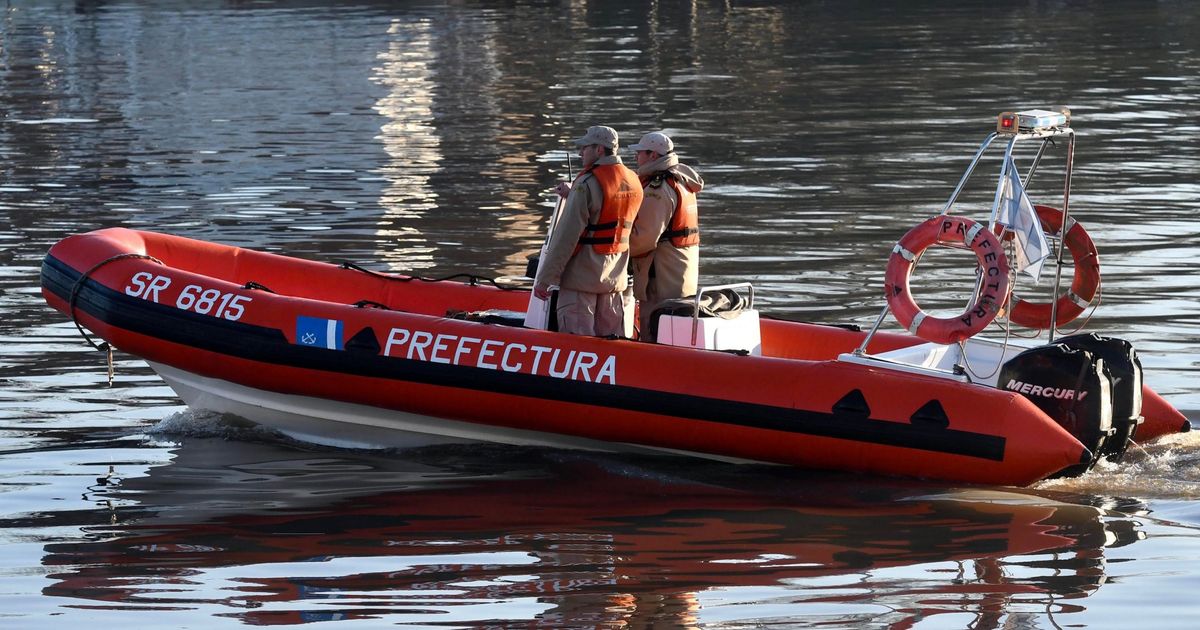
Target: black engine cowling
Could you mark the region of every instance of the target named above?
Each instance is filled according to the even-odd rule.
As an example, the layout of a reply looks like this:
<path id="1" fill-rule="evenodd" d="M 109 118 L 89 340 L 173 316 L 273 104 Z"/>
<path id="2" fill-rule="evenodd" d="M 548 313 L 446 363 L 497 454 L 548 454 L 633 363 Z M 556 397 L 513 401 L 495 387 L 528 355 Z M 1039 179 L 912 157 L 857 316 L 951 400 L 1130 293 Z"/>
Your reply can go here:
<path id="1" fill-rule="evenodd" d="M 1069 336 L 1059 339 L 1057 343 L 1091 352 L 1102 359 L 1111 381 L 1113 434 L 1099 453 L 1115 461 L 1124 454 L 1135 434 L 1136 429 L 1142 422 L 1142 367 L 1132 344 L 1122 339 L 1102 337 L 1094 333 Z"/>
<path id="2" fill-rule="evenodd" d="M 1055 343 L 1026 350 L 1004 364 L 999 375 L 998 387 L 1021 393 L 1083 444 L 1095 456 L 1076 470 L 1063 471 L 1067 474 L 1079 474 L 1086 471 L 1099 457 L 1113 433 L 1112 421 L 1113 403 L 1111 389 L 1111 379 L 1100 356 L 1090 351 L 1060 343 Z"/>

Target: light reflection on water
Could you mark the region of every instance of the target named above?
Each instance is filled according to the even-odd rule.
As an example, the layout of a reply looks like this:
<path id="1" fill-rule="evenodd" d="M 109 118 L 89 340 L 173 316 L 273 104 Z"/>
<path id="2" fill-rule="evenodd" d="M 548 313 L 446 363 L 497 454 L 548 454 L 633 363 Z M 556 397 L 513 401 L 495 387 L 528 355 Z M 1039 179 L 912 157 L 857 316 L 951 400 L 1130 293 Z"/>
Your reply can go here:
<path id="1" fill-rule="evenodd" d="M 1194 124 L 1197 10 L 1185 1 L 1138 5 L 1042 3 L 1028 7 L 759 3 L 750 7 L 684 2 L 421 6 L 364 3 L 334 8 L 283 3 L 173 8 L 121 4 L 10 4 L 0 10 L 0 477 L 0 606 L 20 627 L 57 628 L 75 621 L 141 627 L 354 620 L 383 623 L 564 627 L 750 625 L 1046 627 L 1111 623 L 1187 627 L 1197 554 L 1197 441 L 1190 434 L 1131 453 L 1125 465 L 1024 490 L 951 488 L 799 472 L 482 447 L 385 455 L 311 449 L 223 418 L 196 417 L 139 361 L 117 353 L 115 384 L 108 388 L 105 360 L 44 305 L 37 289 L 38 265 L 48 246 L 67 234 L 110 225 L 151 229 L 313 258 L 430 274 L 517 274 L 540 243 L 555 181 L 568 176 L 567 142 L 589 124 L 610 123 L 630 142 L 643 132 L 663 127 L 704 177 L 704 282 L 752 281 L 764 305 L 778 315 L 868 325 L 880 309 L 884 260 L 899 234 L 940 208 L 1000 109 L 1068 104 L 1080 134 L 1071 209 L 1098 242 L 1104 271 L 1103 304 L 1088 325 L 1136 344 L 1154 389 L 1199 418 L 1196 260 L 1200 127 Z M 919 278 L 931 304 L 961 304 L 959 264 L 948 263 Z M 966 196 L 975 209 L 991 203 L 986 186 Z"/>

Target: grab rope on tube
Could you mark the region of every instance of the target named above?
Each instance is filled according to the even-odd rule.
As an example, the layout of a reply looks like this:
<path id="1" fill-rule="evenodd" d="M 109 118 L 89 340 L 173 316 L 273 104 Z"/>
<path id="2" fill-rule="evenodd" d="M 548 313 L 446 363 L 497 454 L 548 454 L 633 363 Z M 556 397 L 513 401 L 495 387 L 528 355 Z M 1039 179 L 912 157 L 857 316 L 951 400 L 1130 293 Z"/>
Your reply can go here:
<path id="1" fill-rule="evenodd" d="M 76 315 L 76 301 L 86 279 L 102 267 L 114 262 L 125 259 L 146 259 L 162 265 L 162 261 L 147 254 L 129 253 L 115 255 L 96 264 L 81 275 L 73 286 L 68 303 L 70 316 L 77 329 L 85 341 L 96 350 L 106 352 L 107 362 L 108 384 L 112 386 L 114 375 L 112 347 L 108 342 L 102 342 L 98 344 L 89 336 L 80 323 Z"/>
<path id="2" fill-rule="evenodd" d="M 465 273 L 460 273 L 438 278 L 429 278 L 417 276 L 399 276 L 378 272 L 364 268 L 356 264 L 344 261 L 339 265 L 344 269 L 356 270 L 374 276 L 400 282 L 410 282 L 414 280 L 424 282 L 438 282 L 449 281 L 460 278 L 466 278 L 469 285 L 474 286 L 484 283 L 489 284 L 498 289 L 506 291 L 521 290 L 521 287 L 507 286 L 499 283 L 493 278 Z"/>

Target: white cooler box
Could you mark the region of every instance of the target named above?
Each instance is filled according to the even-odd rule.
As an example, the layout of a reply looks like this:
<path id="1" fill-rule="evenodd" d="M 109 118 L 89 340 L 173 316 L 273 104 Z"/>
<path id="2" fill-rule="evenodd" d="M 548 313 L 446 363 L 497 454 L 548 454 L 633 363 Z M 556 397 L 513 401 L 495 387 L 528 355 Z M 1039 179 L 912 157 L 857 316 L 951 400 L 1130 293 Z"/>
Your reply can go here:
<path id="1" fill-rule="evenodd" d="M 761 356 L 761 340 L 759 314 L 753 307 L 753 288 L 747 283 L 702 288 L 697 297 L 697 306 L 703 293 L 725 289 L 748 288 L 750 297 L 747 308 L 742 310 L 734 318 L 662 315 L 658 317 L 656 342 L 660 344 L 714 350 L 744 351 L 755 356 Z"/>

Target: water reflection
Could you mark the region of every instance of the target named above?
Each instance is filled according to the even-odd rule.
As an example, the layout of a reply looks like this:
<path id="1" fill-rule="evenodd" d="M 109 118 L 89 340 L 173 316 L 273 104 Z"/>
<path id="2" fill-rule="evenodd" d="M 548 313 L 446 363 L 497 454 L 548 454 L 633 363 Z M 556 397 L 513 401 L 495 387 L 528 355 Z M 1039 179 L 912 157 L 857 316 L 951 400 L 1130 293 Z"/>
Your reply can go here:
<path id="1" fill-rule="evenodd" d="M 544 196 L 548 162 L 564 159 L 564 153 L 548 159 L 545 150 L 562 142 L 548 127 L 552 104 L 536 100 L 552 70 L 544 65 L 522 68 L 531 65 L 526 59 L 510 59 L 494 23 L 452 10 L 435 20 L 394 20 L 388 30 L 387 49 L 381 53 L 371 79 L 389 90 L 374 108 L 386 119 L 378 137 L 391 160 L 377 171 L 388 184 L 379 201 L 383 207 L 378 256 L 399 271 L 480 264 L 484 271 L 509 274 L 524 270 L 525 259 L 539 239 L 548 213 Z M 468 243 L 494 239 L 493 258 L 477 260 Z M 500 80 L 511 71 L 530 73 L 521 79 Z"/>
<path id="2" fill-rule="evenodd" d="M 430 449 L 391 459 L 294 450 L 284 446 L 188 437 L 174 452 L 172 462 L 145 471 L 121 469 L 87 495 L 110 513 L 110 523 L 85 525 L 86 540 L 48 544 L 43 562 L 53 579 L 43 594 L 128 610 L 199 609 L 257 624 L 289 624 L 331 619 L 380 618 L 392 623 L 519 622 L 528 627 L 575 625 L 688 627 L 726 617 L 746 620 L 769 608 L 769 616 L 823 614 L 841 623 L 908 624 L 935 614 L 968 614 L 977 628 L 1001 627 L 1006 617 L 1028 610 L 1057 616 L 1086 608 L 1085 599 L 1105 582 L 1105 551 L 1140 540 L 1136 521 L 1121 514 L 1019 491 L 953 491 L 885 483 L 872 487 L 848 479 L 799 477 L 778 470 L 714 465 L 680 476 L 664 461 L 597 459 L 552 451 Z"/>
<path id="3" fill-rule="evenodd" d="M 439 140 L 433 128 L 433 88 L 428 51 L 432 44 L 431 25 L 425 20 L 394 20 L 388 29 L 388 47 L 380 56 L 373 80 L 387 88 L 387 94 L 375 104 L 375 110 L 386 119 L 378 136 L 391 161 L 380 171 L 388 183 L 379 200 L 384 212 L 377 235 L 396 245 L 378 253 L 386 259 L 396 255 L 401 269 L 420 269 L 434 265 L 431 261 L 439 252 L 428 241 L 422 230 L 416 227 L 428 211 L 437 208 L 437 194 L 430 188 L 429 179 L 442 160 Z"/>

